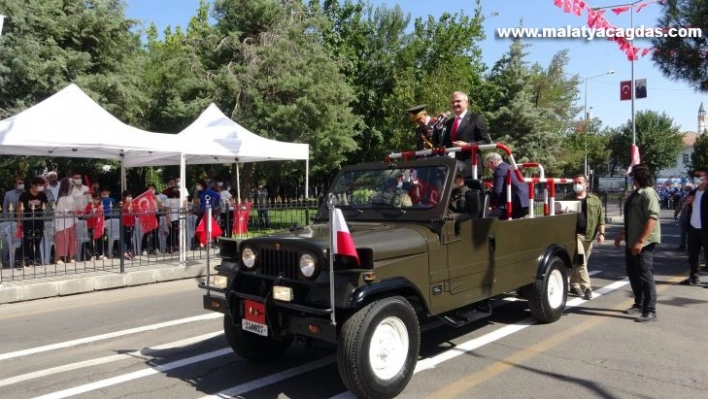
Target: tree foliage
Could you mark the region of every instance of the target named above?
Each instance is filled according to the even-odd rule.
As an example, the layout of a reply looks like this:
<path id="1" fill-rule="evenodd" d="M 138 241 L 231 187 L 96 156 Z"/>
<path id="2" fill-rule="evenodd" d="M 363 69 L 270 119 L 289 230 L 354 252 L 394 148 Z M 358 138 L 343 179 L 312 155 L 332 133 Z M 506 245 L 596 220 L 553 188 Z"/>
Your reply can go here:
<path id="1" fill-rule="evenodd" d="M 201 0 L 187 27 L 169 26 L 161 32 L 151 23 L 144 32 L 136 30 L 136 21 L 125 18 L 123 0 L 0 0 L 0 10 L 8 15 L 0 43 L 0 116 L 12 115 L 43 100 L 73 81 L 105 108 L 126 123 L 156 132 L 175 133 L 185 128 L 212 102 L 237 122 L 265 138 L 310 144 L 310 182 L 324 188 L 342 164 L 381 159 L 389 152 L 413 148 L 415 141 L 406 108 L 425 102 L 431 114 L 448 110 L 450 94 L 456 90 L 470 93 L 470 110 L 485 115 L 494 142 L 508 142 L 518 161 L 532 160 L 542 163 L 548 175 L 568 175 L 583 169 L 585 155 L 595 173 L 617 173 L 629 164 L 629 127 L 603 128 L 601 120 L 576 121 L 579 78 L 567 75 L 568 51 L 557 52 L 547 65 L 527 63 L 527 53 L 534 49 L 520 40 L 511 41 L 508 52 L 487 70 L 479 44 L 484 38 L 482 0 L 477 0 L 472 15 L 456 12 L 412 19 L 401 6 L 374 5 L 364 0 Z M 117 170 L 103 171 L 111 161 L 22 157 L 0 158 L 0 179 L 11 182 L 11 175 L 27 176 L 57 167 L 62 175 L 76 170 L 117 189 Z M 637 115 L 638 140 L 643 160 L 656 170 L 673 165 L 680 142 L 670 117 L 649 112 Z M 304 184 L 304 168 L 301 162 L 263 162 L 241 169 L 242 193 L 256 180 L 266 179 L 276 194 Z M 178 175 L 176 166 L 161 169 L 132 168 L 127 179 L 135 191 Z M 698 25 L 694 14 L 702 12 L 698 1 L 669 1 L 665 9 L 666 23 Z M 206 175 L 236 183 L 234 164 L 188 167 L 188 184 Z M 688 73 L 681 68 L 695 69 L 691 79 L 705 79 L 705 64 L 685 63 L 670 70 Z M 682 40 L 681 52 L 699 51 L 700 42 Z"/>
<path id="2" fill-rule="evenodd" d="M 700 132 L 703 134 L 699 134 L 694 144 L 693 151 L 691 155 L 691 159 L 690 168 L 693 169 L 703 168 L 704 169 L 708 168 L 708 134 L 705 132 Z"/>
<path id="3" fill-rule="evenodd" d="M 638 111 L 635 116 L 636 138 L 636 143 L 640 151 L 641 162 L 645 164 L 656 174 L 661 170 L 670 168 L 674 166 L 678 155 L 683 147 L 682 137 L 679 131 L 679 127 L 675 125 L 673 119 L 664 113 L 649 111 Z M 611 162 L 612 169 L 625 168 L 629 166 L 631 159 L 632 129 L 631 120 L 624 125 L 615 130 L 610 141 L 612 153 Z"/>
<path id="4" fill-rule="evenodd" d="M 491 135 L 494 141 L 507 142 L 515 152 L 517 161 L 531 160 L 542 163 L 548 172 L 557 174 L 562 171 L 564 164 L 562 146 L 563 135 L 567 132 L 570 121 L 577 108 L 573 107 L 573 102 L 577 94 L 576 79 L 565 77 L 564 69 L 568 62 L 567 52 L 561 52 L 555 55 L 547 69 L 537 64 L 530 66 L 525 59 L 527 53 L 525 49 L 529 46 L 514 38 L 507 53 L 495 63 L 488 76 L 485 102 Z"/>
<path id="5" fill-rule="evenodd" d="M 708 32 L 708 1 L 702 0 L 664 0 L 662 8 L 662 15 L 658 21 L 658 26 L 669 28 L 702 28 L 703 36 L 690 38 L 684 37 L 661 37 L 653 39 L 653 46 L 655 50 L 652 57 L 654 62 L 666 76 L 675 80 L 683 80 L 703 92 L 708 92 L 708 38 L 705 33 Z"/>

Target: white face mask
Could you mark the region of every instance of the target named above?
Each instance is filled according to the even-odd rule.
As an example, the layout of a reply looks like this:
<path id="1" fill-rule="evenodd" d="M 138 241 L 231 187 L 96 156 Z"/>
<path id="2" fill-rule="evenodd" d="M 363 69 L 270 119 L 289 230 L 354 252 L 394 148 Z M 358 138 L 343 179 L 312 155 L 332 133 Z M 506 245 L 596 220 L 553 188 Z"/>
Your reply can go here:
<path id="1" fill-rule="evenodd" d="M 132 201 L 133 198 L 129 196 L 130 197 L 126 197 L 126 201 Z"/>
<path id="2" fill-rule="evenodd" d="M 74 184 L 77 185 L 77 186 L 82 184 L 82 179 L 78 178 L 80 179 L 73 179 Z"/>
<path id="3" fill-rule="evenodd" d="M 38 186 L 37 189 L 37 191 L 41 192 L 44 191 L 45 187 L 43 186 Z"/>
<path id="4" fill-rule="evenodd" d="M 703 182 L 703 178 L 701 177 L 694 177 L 694 179 L 693 181 L 695 186 L 701 185 Z"/>
<path id="5" fill-rule="evenodd" d="M 24 190 L 25 187 L 24 184 L 20 184 L 18 185 L 17 186 L 17 190 L 21 191 Z"/>
<path id="6" fill-rule="evenodd" d="M 583 191 L 585 187 L 583 184 L 574 184 L 573 187 L 573 189 L 575 193 L 579 193 L 583 192 Z"/>
<path id="7" fill-rule="evenodd" d="M 403 184 L 403 182 L 398 182 L 397 187 L 398 188 L 402 188 Z"/>
<path id="8" fill-rule="evenodd" d="M 107 198 L 110 196 L 106 195 L 101 195 L 101 198 Z"/>
<path id="9" fill-rule="evenodd" d="M 204 190 L 202 189 L 204 188 L 200 185 L 197 185 L 197 187 L 196 187 L 198 191 Z"/>

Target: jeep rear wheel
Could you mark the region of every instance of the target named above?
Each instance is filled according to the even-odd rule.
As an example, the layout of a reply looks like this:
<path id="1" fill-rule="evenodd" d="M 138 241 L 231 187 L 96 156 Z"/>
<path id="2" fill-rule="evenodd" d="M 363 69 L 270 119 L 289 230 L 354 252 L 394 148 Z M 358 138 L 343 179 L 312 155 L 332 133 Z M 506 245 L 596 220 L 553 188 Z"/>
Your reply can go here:
<path id="1" fill-rule="evenodd" d="M 244 331 L 241 327 L 240 319 L 236 324 L 228 311 L 224 317 L 223 324 L 225 337 L 231 348 L 239 355 L 248 360 L 256 362 L 262 362 L 271 361 L 280 358 L 291 345 L 293 339 L 277 339 L 258 335 L 250 332 Z"/>
<path id="2" fill-rule="evenodd" d="M 535 281 L 533 290 L 529 298 L 529 304 L 532 315 L 541 323 L 549 323 L 557 321 L 561 316 L 564 310 L 567 297 L 567 289 L 566 266 L 562 260 L 558 257 L 552 257 L 549 261 L 548 266 L 543 278 Z"/>
<path id="3" fill-rule="evenodd" d="M 418 321 L 413 307 L 402 297 L 392 297 L 376 301 L 359 310 L 343 324 L 338 345 L 337 357 L 340 376 L 347 388 L 360 398 L 389 398 L 398 395 L 406 386 L 414 372 L 419 350 L 420 334 Z"/>

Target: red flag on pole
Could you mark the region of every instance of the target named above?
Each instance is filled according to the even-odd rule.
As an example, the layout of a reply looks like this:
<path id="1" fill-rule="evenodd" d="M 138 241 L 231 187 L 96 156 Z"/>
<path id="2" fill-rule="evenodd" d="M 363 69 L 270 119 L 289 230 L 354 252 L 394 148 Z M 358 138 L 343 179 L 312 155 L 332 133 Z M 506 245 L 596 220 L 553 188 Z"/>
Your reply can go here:
<path id="1" fill-rule="evenodd" d="M 137 208 L 138 216 L 143 234 L 149 232 L 158 228 L 158 222 L 156 218 L 155 196 L 148 190 L 134 199 L 133 202 Z"/>
<path id="2" fill-rule="evenodd" d="M 632 143 L 631 148 L 631 161 L 630 165 L 627 169 L 627 173 L 628 175 L 632 172 L 632 168 L 636 165 L 641 163 L 640 158 L 639 150 L 637 145 Z"/>
<path id="3" fill-rule="evenodd" d="M 360 264 L 360 260 L 354 244 L 353 239 L 349 231 L 345 220 L 341 210 L 335 207 L 331 228 L 332 240 L 333 246 L 331 253 L 354 258 L 358 266 Z"/>
<path id="4" fill-rule="evenodd" d="M 640 158 L 639 150 L 637 145 L 636 144 L 632 144 L 631 149 L 631 165 L 629 166 L 634 166 L 641 163 Z"/>
<path id="5" fill-rule="evenodd" d="M 195 231 L 195 235 L 197 239 L 198 239 L 202 246 L 206 246 L 207 242 L 207 228 L 206 221 L 207 223 L 206 211 Z M 223 235 L 223 231 L 212 215 L 211 222 L 211 238 L 213 239 L 216 237 Z"/>
<path id="6" fill-rule="evenodd" d="M 620 100 L 622 101 L 627 100 L 631 100 L 632 98 L 632 86 L 631 81 L 621 81 L 620 84 Z"/>

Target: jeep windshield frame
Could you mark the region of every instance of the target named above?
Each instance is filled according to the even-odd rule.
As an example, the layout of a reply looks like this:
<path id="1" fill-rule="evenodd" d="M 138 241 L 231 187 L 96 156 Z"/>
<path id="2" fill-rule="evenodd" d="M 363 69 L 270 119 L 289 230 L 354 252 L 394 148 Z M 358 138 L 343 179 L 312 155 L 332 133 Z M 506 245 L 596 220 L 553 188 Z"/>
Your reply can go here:
<path id="1" fill-rule="evenodd" d="M 327 198 L 332 198 L 335 207 L 340 208 L 348 221 L 407 221 L 424 222 L 439 221 L 443 219 L 446 211 L 452 186 L 452 175 L 455 165 L 455 159 L 447 157 L 426 157 L 414 160 L 394 163 L 379 162 L 358 164 L 344 167 L 336 176 L 318 210 L 315 222 L 321 223 L 329 220 Z"/>

